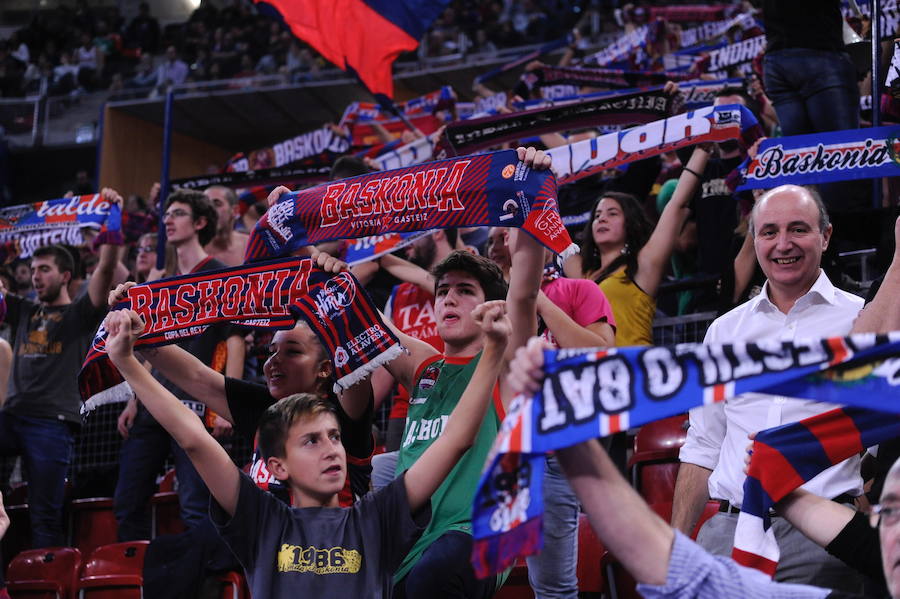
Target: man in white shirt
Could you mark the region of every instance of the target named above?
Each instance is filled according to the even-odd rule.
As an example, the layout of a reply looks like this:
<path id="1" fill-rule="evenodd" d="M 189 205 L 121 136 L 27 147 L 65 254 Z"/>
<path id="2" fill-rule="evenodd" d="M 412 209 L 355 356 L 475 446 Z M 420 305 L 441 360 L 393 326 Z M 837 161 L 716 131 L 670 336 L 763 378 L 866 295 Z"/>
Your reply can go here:
<path id="1" fill-rule="evenodd" d="M 833 229 L 821 200 L 807 189 L 787 184 L 769 191 L 755 204 L 750 223 L 757 259 L 768 280 L 758 296 L 714 321 L 706 334 L 706 343 L 771 340 L 774 344 L 786 340 L 848 335 L 864 300 L 835 288 L 819 266 Z M 697 543 L 714 554 L 730 556 L 734 537 L 734 530 L 743 497 L 743 461 L 750 433 L 805 418 L 834 408 L 832 404 L 760 394 L 748 394 L 691 412 L 688 436 L 680 454 L 681 466 L 677 477 L 671 525 L 689 535 L 709 497 L 720 501 L 720 511 L 701 528 Z M 847 591 L 858 591 L 860 578 L 780 518 L 772 519 L 782 556 L 775 580 L 809 584 Z M 848 502 L 863 492 L 857 457 L 829 468 L 803 487 L 823 497 Z"/>

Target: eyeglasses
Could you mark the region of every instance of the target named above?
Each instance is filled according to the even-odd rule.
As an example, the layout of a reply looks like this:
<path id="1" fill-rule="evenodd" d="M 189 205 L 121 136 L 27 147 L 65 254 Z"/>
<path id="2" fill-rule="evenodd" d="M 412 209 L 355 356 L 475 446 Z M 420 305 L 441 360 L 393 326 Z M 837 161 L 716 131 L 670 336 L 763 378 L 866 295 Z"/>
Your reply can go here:
<path id="1" fill-rule="evenodd" d="M 136 248 L 138 253 L 152 253 L 156 251 L 156 248 L 151 246 L 140 246 Z"/>
<path id="2" fill-rule="evenodd" d="M 900 505 L 894 505 L 876 504 L 872 506 L 869 518 L 870 524 L 873 528 L 877 528 L 881 525 L 891 527 L 900 522 Z"/>
<path id="3" fill-rule="evenodd" d="M 168 211 L 164 213 L 164 218 L 180 218 L 184 217 L 191 216 L 191 212 L 181 209 L 174 209 Z"/>

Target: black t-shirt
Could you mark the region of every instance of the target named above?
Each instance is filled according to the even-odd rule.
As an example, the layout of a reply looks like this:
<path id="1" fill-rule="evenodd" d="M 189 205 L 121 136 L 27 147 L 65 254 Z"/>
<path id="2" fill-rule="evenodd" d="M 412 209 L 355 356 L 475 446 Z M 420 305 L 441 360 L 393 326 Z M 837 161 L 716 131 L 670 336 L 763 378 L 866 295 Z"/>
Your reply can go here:
<path id="1" fill-rule="evenodd" d="M 11 295 L 6 296 L 8 310 L 6 319 L 13 332 L 13 361 L 6 403 L 2 409 L 21 416 L 56 419 L 76 423 L 82 422 L 79 412 L 81 398 L 77 383 L 77 376 L 89 347 L 106 311 L 106 306 L 94 307 L 88 294 L 84 294 L 68 305 L 52 307 Z"/>
<path id="2" fill-rule="evenodd" d="M 764 0 L 763 7 L 764 24 L 767 40 L 767 53 L 787 48 L 802 48 L 837 51 L 843 50 L 843 17 L 840 10 L 841 0 Z"/>
<path id="3" fill-rule="evenodd" d="M 873 581 L 884 584 L 884 574 L 882 566 L 880 542 L 878 531 L 870 526 L 867 515 L 857 511 L 851 520 L 838 534 L 826 548 L 828 552 L 856 570 L 870 577 Z"/>
<path id="4" fill-rule="evenodd" d="M 296 597 L 342 597 L 383 599 L 391 597 L 393 588 L 392 575 L 429 522 L 431 515 L 430 504 L 411 514 L 405 486 L 405 474 L 378 491 L 369 493 L 349 508 L 292 508 L 254 485 L 250 478 L 242 474 L 238 501 L 234 516 L 230 517 L 213 500 L 210 510 L 213 522 L 246 571 L 252 596 L 273 599 L 292 599 Z"/>
<path id="5" fill-rule="evenodd" d="M 342 442 L 347 454 L 348 475 L 350 482 L 350 489 L 355 496 L 362 496 L 368 491 L 371 474 L 371 457 L 374 447 L 371 429 L 373 406 L 372 398 L 365 414 L 358 420 L 351 419 L 335 398 L 334 402 L 341 431 Z M 254 442 L 259 420 L 266 409 L 277 401 L 269 392 L 266 385 L 225 377 L 225 395 L 233 420 L 233 429 L 235 433 L 244 436 L 250 443 Z M 261 472 L 259 467 L 263 460 L 256 447 L 252 459 L 251 473 L 256 483 L 277 493 L 280 497 L 284 498 L 284 492 L 281 484 L 269 476 L 267 471 Z"/>

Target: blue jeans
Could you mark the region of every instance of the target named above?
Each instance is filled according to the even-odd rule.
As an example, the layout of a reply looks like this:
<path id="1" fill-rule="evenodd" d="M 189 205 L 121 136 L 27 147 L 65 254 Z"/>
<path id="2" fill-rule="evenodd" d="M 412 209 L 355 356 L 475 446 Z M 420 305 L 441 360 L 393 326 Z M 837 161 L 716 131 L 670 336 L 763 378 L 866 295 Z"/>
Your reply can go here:
<path id="1" fill-rule="evenodd" d="M 495 588 L 495 577 L 490 576 L 485 579 L 477 579 L 470 561 L 473 547 L 473 539 L 471 535 L 460 531 L 449 531 L 440 537 L 428 547 L 406 577 L 395 586 L 394 595 L 396 599 L 442 599 L 446 598 L 473 599 L 488 599 L 493 595 Z"/>
<path id="2" fill-rule="evenodd" d="M 795 48 L 766 53 L 764 60 L 765 90 L 775 109 L 784 135 L 796 135 L 859 128 L 859 92 L 856 80 L 856 70 L 847 53 Z"/>
<path id="3" fill-rule="evenodd" d="M 188 457 L 166 431 L 155 420 L 144 407 L 140 405 L 128 438 L 123 442 L 120 454 L 119 474 L 114 497 L 114 511 L 118 526 L 118 537 L 121 542 L 151 538 L 151 521 L 149 501 L 157 489 L 156 477 L 162 468 L 170 450 L 174 457 L 181 516 L 184 523 L 188 528 L 197 526 L 208 518 L 209 496 L 207 488 Z"/>
<path id="4" fill-rule="evenodd" d="M 0 454 L 7 456 L 18 455 L 22 457 L 25 476 L 28 482 L 28 499 L 31 530 L 31 546 L 36 548 L 66 545 L 62 521 L 66 477 L 74 446 L 74 436 L 71 424 L 54 419 L 19 416 L 6 412 L 0 412 Z"/>
<path id="5" fill-rule="evenodd" d="M 558 462 L 554 456 L 547 456 L 543 483 L 544 518 L 543 523 L 543 547 L 539 554 L 526 557 L 529 581 L 537 599 L 578 599 L 578 583 L 576 569 L 577 562 L 579 502 L 560 469 Z"/>

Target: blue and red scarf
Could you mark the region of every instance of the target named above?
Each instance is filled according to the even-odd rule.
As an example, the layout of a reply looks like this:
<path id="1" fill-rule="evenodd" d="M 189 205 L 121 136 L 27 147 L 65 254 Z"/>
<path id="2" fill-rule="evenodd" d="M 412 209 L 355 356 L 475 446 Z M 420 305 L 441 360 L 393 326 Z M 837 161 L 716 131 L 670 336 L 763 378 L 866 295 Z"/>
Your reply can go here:
<path id="1" fill-rule="evenodd" d="M 55 244 L 83 245 L 85 241 L 82 229 L 89 228 L 103 235 L 103 240 L 121 244 L 121 208 L 117 205 L 112 205 L 99 194 L 83 195 L 9 207 L 0 209 L 0 245 L 7 257 L 29 257 L 37 248 Z"/>
<path id="2" fill-rule="evenodd" d="M 732 558 L 742 565 L 758 569 L 772 577 L 777 568 L 780 551 L 771 526 L 770 509 L 779 501 L 826 469 L 864 451 L 869 447 L 900 436 L 900 417 L 858 408 L 843 408 L 830 411 L 793 423 L 759 432 L 754 441 L 752 457 L 744 485 L 744 498 L 736 529 Z"/>
<path id="3" fill-rule="evenodd" d="M 232 157 L 228 162 L 226 170 L 230 172 L 242 172 L 283 167 L 303 160 L 321 155 L 330 156 L 332 162 L 339 156 L 350 150 L 350 139 L 339 134 L 331 127 L 325 126 L 318 129 L 301 134 L 281 141 L 270 146 L 248 152 L 246 156 L 242 153 Z"/>
<path id="4" fill-rule="evenodd" d="M 746 107 L 738 105 L 711 106 L 671 117 L 627 130 L 550 149 L 547 153 L 552 157 L 553 167 L 561 184 L 569 183 L 611 168 L 681 148 L 705 142 L 719 142 L 736 138 L 746 149 L 763 134 L 753 114 Z"/>
<path id="5" fill-rule="evenodd" d="M 868 335 L 788 342 L 774 341 L 718 345 L 684 344 L 672 347 L 632 347 L 607 350 L 581 349 L 545 351 L 544 380 L 540 391 L 532 397 L 517 397 L 510 408 L 492 447 L 474 499 L 473 518 L 473 565 L 479 578 L 503 570 L 520 557 L 540 549 L 543 506 L 541 488 L 545 453 L 624 430 L 748 392 L 762 392 L 791 397 L 813 397 L 820 401 L 900 413 L 896 398 L 900 384 L 900 331 L 886 335 Z"/>
<path id="6" fill-rule="evenodd" d="M 900 176 L 900 126 L 835 131 L 814 134 L 767 139 L 761 143 L 755 159 L 746 161 L 729 177 L 728 184 L 740 191 L 750 189 L 764 189 L 786 184 L 804 185 L 867 178 Z"/>
<path id="7" fill-rule="evenodd" d="M 498 226 L 522 228 L 545 246 L 562 256 L 578 252 L 561 220 L 556 199 L 556 179 L 551 170 L 536 171 L 519 161 L 515 151 L 511 150 L 432 162 L 411 167 L 367 174 L 329 183 L 283 196 L 258 222 L 249 239 L 245 260 L 251 261 L 289 254 L 307 245 L 334 240 L 404 232 L 471 226 Z"/>
<path id="8" fill-rule="evenodd" d="M 231 322 L 243 326 L 272 329 L 291 329 L 301 317 L 316 334 L 331 357 L 335 370 L 335 391 L 355 384 L 375 369 L 395 358 L 402 350 L 396 337 L 384 324 L 369 296 L 349 272 L 333 274 L 314 267 L 310 258 L 284 258 L 276 260 L 168 278 L 132 287 L 126 299 L 112 309 L 134 309 L 142 318 L 147 328 L 135 344 L 136 349 L 169 344 L 202 333 L 207 326 L 219 322 Z M 96 395 L 121 383 L 123 378 L 107 359 L 105 347 L 106 332 L 101 324 L 78 377 L 86 411 L 106 402 Z"/>

